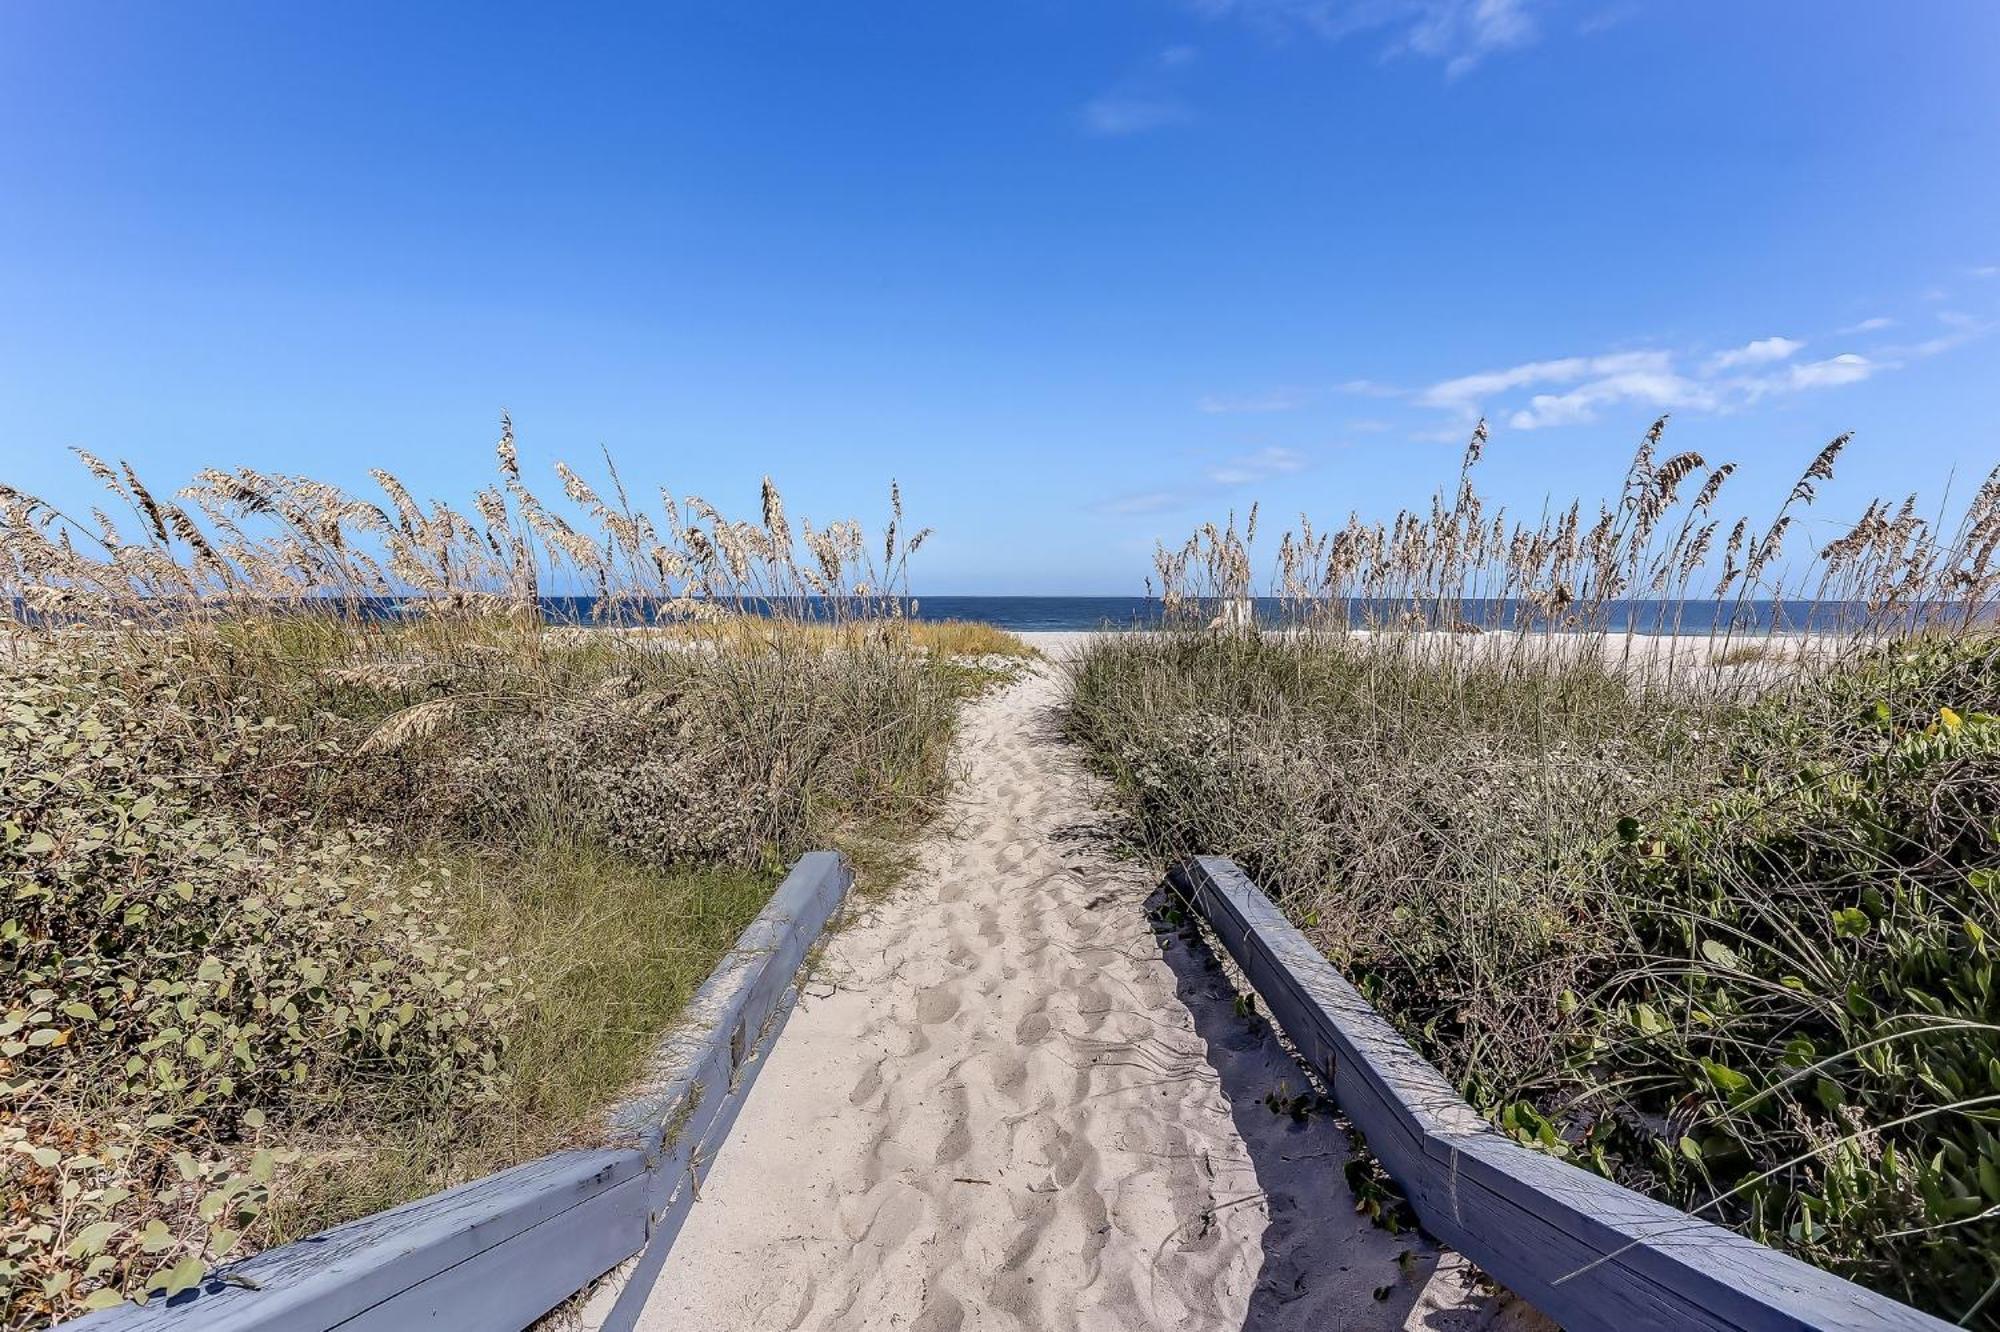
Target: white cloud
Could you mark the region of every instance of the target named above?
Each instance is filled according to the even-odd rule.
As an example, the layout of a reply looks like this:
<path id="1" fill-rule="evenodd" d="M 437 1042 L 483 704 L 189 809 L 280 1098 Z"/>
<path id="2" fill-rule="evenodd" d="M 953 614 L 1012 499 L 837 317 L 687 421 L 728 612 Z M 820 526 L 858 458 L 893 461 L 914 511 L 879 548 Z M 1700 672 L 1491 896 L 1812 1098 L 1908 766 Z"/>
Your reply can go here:
<path id="1" fill-rule="evenodd" d="M 1400 397 L 1404 395 L 1403 389 L 1365 378 L 1355 378 L 1343 382 L 1335 386 L 1336 390 L 1342 393 L 1360 396 L 1384 398 Z"/>
<path id="2" fill-rule="evenodd" d="M 1333 42 L 1364 34 L 1386 34 L 1390 40 L 1384 55 L 1411 54 L 1443 62 L 1448 78 L 1462 76 L 1491 54 L 1528 45 L 1539 36 L 1533 11 L 1543 6 L 1543 0 L 1189 0 L 1191 7 L 1214 18 L 1235 18 L 1281 36 L 1300 30 Z"/>
<path id="3" fill-rule="evenodd" d="M 1715 394 L 1705 386 L 1674 373 L 1662 362 L 1659 368 L 1637 369 L 1602 376 L 1560 395 L 1544 394 L 1533 396 L 1528 407 L 1515 412 L 1508 418 L 1510 426 L 1523 430 L 1591 422 L 1601 407 L 1627 402 L 1640 403 L 1657 410 L 1677 408 L 1713 408 Z"/>
<path id="4" fill-rule="evenodd" d="M 1410 51 L 1445 61 L 1447 77 L 1458 78 L 1473 69 L 1487 54 L 1528 44 L 1537 34 L 1524 0 L 1458 0 L 1454 2 L 1428 6 L 1429 12 L 1410 29 L 1405 40 Z"/>
<path id="5" fill-rule="evenodd" d="M 1210 469 L 1207 474 L 1209 480 L 1220 485 L 1241 485 L 1263 480 L 1275 475 L 1296 473 L 1305 467 L 1306 459 L 1304 455 L 1287 448 L 1271 446 Z"/>
<path id="6" fill-rule="evenodd" d="M 1485 414 L 1521 431 L 1591 423 L 1609 409 L 1630 405 L 1656 412 L 1678 410 L 1730 413 L 1775 394 L 1807 392 L 1853 384 L 1898 366 L 1903 358 L 1934 354 L 1984 332 L 1984 327 L 1954 324 L 1954 334 L 1913 348 L 1880 349 L 1872 357 L 1850 352 L 1810 362 L 1790 362 L 1805 343 L 1776 335 L 1710 356 L 1691 369 L 1680 368 L 1681 354 L 1664 348 L 1540 360 L 1440 381 L 1416 395 L 1418 403 L 1450 414 L 1439 428 L 1420 437 L 1450 438 L 1474 418 Z M 1532 391 L 1523 404 L 1517 396 L 1524 390 Z"/>
<path id="7" fill-rule="evenodd" d="M 1865 319 L 1837 330 L 1840 335 L 1849 335 L 1879 331 L 1896 326 L 1897 321 L 1893 318 L 1878 316 Z"/>
<path id="8" fill-rule="evenodd" d="M 1844 353 L 1828 359 L 1791 366 L 1785 378 L 1787 385 L 1794 390 L 1839 386 L 1865 380 L 1882 368 L 1880 364 L 1856 353 Z"/>
<path id="9" fill-rule="evenodd" d="M 1544 383 L 1571 383 L 1588 378 L 1665 373 L 1671 363 L 1671 353 L 1657 351 L 1616 352 L 1592 357 L 1570 357 L 1525 363 L 1504 369 L 1485 371 L 1442 381 L 1421 392 L 1418 400 L 1426 405 L 1450 409 L 1462 413 L 1475 413 L 1484 401 L 1513 389 Z"/>
<path id="10" fill-rule="evenodd" d="M 1968 274 L 1974 277 L 1984 279 L 1993 278 L 2000 275 L 2000 265 L 1981 265 L 1969 269 Z"/>
<path id="11" fill-rule="evenodd" d="M 1109 93 L 1088 101 L 1081 110 L 1082 123 L 1089 133 L 1102 137 L 1122 137 L 1189 122 L 1193 119 L 1193 111 L 1176 101 L 1114 93 Z"/>
<path id="12" fill-rule="evenodd" d="M 1741 366 L 1762 364 L 1789 359 L 1804 346 L 1803 342 L 1778 335 L 1753 341 L 1740 348 L 1720 352 L 1709 359 L 1710 372 Z"/>

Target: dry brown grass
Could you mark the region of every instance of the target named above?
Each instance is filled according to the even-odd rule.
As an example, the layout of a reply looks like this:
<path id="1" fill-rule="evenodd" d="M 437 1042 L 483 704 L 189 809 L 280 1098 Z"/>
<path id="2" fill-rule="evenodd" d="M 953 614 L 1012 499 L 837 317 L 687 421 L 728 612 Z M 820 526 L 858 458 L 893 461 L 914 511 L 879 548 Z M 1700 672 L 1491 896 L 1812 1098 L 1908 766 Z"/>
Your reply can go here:
<path id="1" fill-rule="evenodd" d="M 733 645 L 769 648 L 788 642 L 803 642 L 819 647 L 859 648 L 885 645 L 954 658 L 995 657 L 1023 661 L 1038 657 L 1037 651 L 1017 636 L 987 623 L 952 620 L 935 621 L 912 618 L 891 618 L 833 624 L 773 618 L 760 614 L 744 614 L 701 624 L 632 632 L 642 635 L 652 634 L 665 641 L 700 642 L 726 641 Z"/>
<path id="2" fill-rule="evenodd" d="M 1715 515 L 1729 471 L 1688 452 L 1657 462 L 1654 426 L 1617 501 L 1519 525 L 1493 510 L 1471 485 L 1484 431 L 1431 509 L 1318 533 L 1307 522 L 1280 538 L 1271 585 L 1290 633 L 1258 633 L 1216 610 L 1257 592 L 1256 511 L 1161 552 L 1157 565 L 1172 631 L 1098 639 L 1071 669 L 1068 727 L 1118 784 L 1134 848 L 1162 862 L 1202 853 L 1234 856 L 1494 1122 L 1520 1140 L 1710 1216 L 1951 1318 L 2000 1327 L 2000 1154 L 1992 1134 L 2000 1033 L 1988 942 L 2000 921 L 2000 648 L 1992 632 L 2000 484 L 1990 478 L 1942 531 L 1907 502 L 1869 504 L 1859 523 L 1815 552 L 1783 549 L 1847 441 L 1823 448 L 1766 524 Z M 1806 643 L 1744 623 L 1753 603 L 1782 597 L 1811 602 L 1824 633 Z M 1657 637 L 1613 627 L 1630 598 L 1664 601 Z M 1691 604 L 1719 628 L 1678 634 Z"/>
<path id="3" fill-rule="evenodd" d="M 215 1261 L 484 1172 L 584 1135 L 792 858 L 816 844 L 852 847 L 878 868 L 938 801 L 958 699 L 979 681 L 959 652 L 1021 653 L 1019 642 L 980 627 L 910 622 L 906 567 L 927 533 L 909 533 L 893 486 L 887 530 L 793 520 L 767 480 L 755 522 L 663 494 L 656 516 L 633 504 L 608 459 L 601 488 L 560 465 L 561 497 L 540 497 L 523 482 L 511 429 L 503 426 L 496 479 L 465 509 L 418 501 L 388 472 L 370 500 L 306 478 L 211 470 L 168 499 L 127 467 L 85 457 L 113 510 L 74 515 L 0 486 L 0 703 L 13 747 L 0 753 L 0 866 L 14 886 L 0 932 L 0 1324 L 31 1325 L 95 1302 L 182 1289 Z M 589 628 L 549 627 L 550 613 L 580 605 Z"/>

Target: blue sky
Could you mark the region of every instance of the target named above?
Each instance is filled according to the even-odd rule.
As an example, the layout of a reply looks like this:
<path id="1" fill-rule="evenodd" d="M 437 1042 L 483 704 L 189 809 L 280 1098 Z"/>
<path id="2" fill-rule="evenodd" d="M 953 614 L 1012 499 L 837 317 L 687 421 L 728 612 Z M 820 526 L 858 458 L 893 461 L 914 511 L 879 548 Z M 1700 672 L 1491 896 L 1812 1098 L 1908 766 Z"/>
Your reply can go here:
<path id="1" fill-rule="evenodd" d="M 1138 592 L 1155 542 L 1254 499 L 1327 522 L 1422 501 L 1450 475 L 1472 418 L 1492 418 L 1485 485 L 1517 506 L 1611 490 L 1650 419 L 1673 410 L 1672 444 L 1740 463 L 1738 504 L 1764 508 L 1833 433 L 1858 432 L 1822 515 L 1850 518 L 1870 494 L 1966 488 L 2000 456 L 2000 4 L 1557 0 L 1133 0 L 640 6 L 13 3 L 0 7 L 0 480 L 73 503 L 90 489 L 68 446 L 129 459 L 160 485 L 212 463 L 309 472 L 356 486 L 385 464 L 422 494 L 462 498 L 488 473 L 499 411 L 512 412 L 529 466 L 613 450 L 626 473 L 748 513 L 766 471 L 807 516 L 880 515 L 891 475 L 937 534 L 918 562 L 920 592 Z"/>

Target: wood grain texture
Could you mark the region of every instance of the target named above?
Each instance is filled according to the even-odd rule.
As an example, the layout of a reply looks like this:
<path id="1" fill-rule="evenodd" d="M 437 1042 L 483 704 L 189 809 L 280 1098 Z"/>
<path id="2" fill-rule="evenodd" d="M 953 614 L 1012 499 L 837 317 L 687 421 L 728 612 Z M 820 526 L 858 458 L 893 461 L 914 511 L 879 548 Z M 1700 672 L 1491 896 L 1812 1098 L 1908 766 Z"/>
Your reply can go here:
<path id="1" fill-rule="evenodd" d="M 1228 859 L 1199 858 L 1175 870 L 1168 883 L 1213 930 L 1307 1062 L 1328 1079 L 1337 1102 L 1405 1193 L 1425 1228 L 1572 1332 L 1701 1329 L 1945 1332 L 1949 1324 L 1555 1158 L 1521 1146 L 1489 1126 Z"/>
<path id="2" fill-rule="evenodd" d="M 833 852 L 804 855 L 697 993 L 676 1032 L 661 1045 L 639 1093 L 613 1113 L 615 1146 L 553 1154 L 229 1265 L 173 1300 L 103 1311 L 62 1325 L 78 1332 L 402 1332 L 415 1328 L 521 1329 L 626 1259 L 670 1244 L 693 1189 L 690 1178 L 725 1135 L 765 1049 L 781 1025 L 803 960 L 852 885 L 852 870 Z"/>

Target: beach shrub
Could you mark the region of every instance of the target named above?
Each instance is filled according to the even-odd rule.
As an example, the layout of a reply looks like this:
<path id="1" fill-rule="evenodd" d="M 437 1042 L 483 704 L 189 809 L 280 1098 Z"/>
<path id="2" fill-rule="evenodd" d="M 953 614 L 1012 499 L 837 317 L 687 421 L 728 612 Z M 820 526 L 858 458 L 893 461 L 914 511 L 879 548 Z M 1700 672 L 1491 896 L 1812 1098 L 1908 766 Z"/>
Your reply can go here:
<path id="1" fill-rule="evenodd" d="M 1655 459 L 1664 421 L 1647 434 L 1618 501 L 1514 522 L 1485 503 L 1470 480 L 1487 438 L 1476 430 L 1454 489 L 1390 522 L 1285 532 L 1269 587 L 1280 631 L 1247 631 L 1257 515 L 1204 529 L 1156 560 L 1166 635 L 1099 638 L 1071 668 L 1065 725 L 1118 787 L 1128 841 L 1163 862 L 1199 854 L 1233 857 L 1501 1131 L 1957 1321 L 2000 1328 L 2000 1047 L 1991 961 L 2000 872 L 2000 645 L 1990 628 L 2000 584 L 2000 473 L 1977 490 L 1954 532 L 1881 501 L 1803 560 L 1785 561 L 1782 544 L 1848 440 L 1830 442 L 1764 526 L 1712 516 L 1729 469 L 1687 453 Z M 1788 618 L 1819 633 L 1780 634 Z"/>
<path id="2" fill-rule="evenodd" d="M 1207 853 L 1233 856 L 1377 1002 L 1433 1033 L 1432 1058 L 1482 1100 L 1517 1099 L 1547 1074 L 1546 1047 L 1574 1025 L 1555 997 L 1582 986 L 1617 931 L 1607 919 L 1602 845 L 1636 800 L 1666 779 L 1697 738 L 1668 714 L 1642 711 L 1600 664 L 1574 657 L 1525 664 L 1433 660 L 1407 642 L 1328 637 L 1193 634 L 1098 639 L 1072 670 L 1067 725 L 1126 794 L 1129 835 L 1161 863 Z"/>
<path id="3" fill-rule="evenodd" d="M 1163 863 L 1201 853 L 1233 856 L 1485 1114 L 1513 1136 L 1954 1319 L 1975 1308 L 2000 1274 L 2000 1009 L 1993 983 L 1992 935 L 2000 926 L 2000 651 L 1986 636 L 1900 643 L 1813 670 L 1756 700 L 1639 695 L 1573 657 L 1537 670 L 1425 658 L 1410 642 L 1196 633 L 1098 640 L 1073 670 L 1067 724 L 1122 791 L 1128 837 Z"/>
<path id="4" fill-rule="evenodd" d="M 1990 940 L 2000 917 L 2000 646 L 1984 636 L 1888 646 L 1755 704 L 1733 729 L 1712 793 L 1673 805 L 1654 822 L 1627 822 L 1616 858 L 1635 959 L 1614 973 L 1594 1000 L 1600 1083 L 1638 1088 L 1620 1095 L 1642 1111 L 1618 1125 L 1671 1123 L 1632 1155 L 1688 1205 L 1706 1205 L 1755 1234 L 1832 1268 L 1958 1317 L 1982 1304 L 2000 1273 L 2000 1029 Z"/>
<path id="5" fill-rule="evenodd" d="M 128 522 L 91 510 L 84 520 L 0 486 L 0 1327 L 36 1326 L 87 1307 L 183 1289 L 215 1264 L 572 1144 L 592 1142 L 686 1002 L 802 850 L 833 845 L 881 868 L 942 795 L 957 703 L 999 668 L 953 658 L 958 647 L 1019 656 L 1019 642 L 961 625 L 927 631 L 908 623 L 904 566 L 927 534 L 906 532 L 892 487 L 890 533 L 871 541 L 856 522 L 794 526 L 767 481 L 760 522 L 729 521 L 702 500 L 665 497 L 658 519 L 635 510 L 613 471 L 606 497 L 561 465 L 562 497 L 545 501 L 523 483 L 510 426 L 502 429 L 497 483 L 477 491 L 469 512 L 418 502 L 386 472 L 379 504 L 302 477 L 211 471 L 168 500 L 127 468 L 83 458 Z"/>
<path id="6" fill-rule="evenodd" d="M 0 1094 L 1 1171 L 8 1200 L 0 1278 L 10 1317 L 62 1309 L 77 1286 L 95 1287 L 86 1303 L 178 1290 L 235 1247 L 266 1199 L 278 1158 L 255 1145 L 265 1131 L 365 1110 L 382 1127 L 495 1096 L 516 981 L 506 970 L 455 946 L 429 884 L 390 874 L 377 833 L 247 819 L 202 788 L 212 780 L 161 738 L 191 719 L 176 715 L 172 690 L 46 657 L 0 675 Z M 275 728 L 226 732 L 210 755 L 254 764 Z"/>

